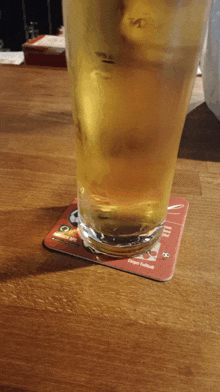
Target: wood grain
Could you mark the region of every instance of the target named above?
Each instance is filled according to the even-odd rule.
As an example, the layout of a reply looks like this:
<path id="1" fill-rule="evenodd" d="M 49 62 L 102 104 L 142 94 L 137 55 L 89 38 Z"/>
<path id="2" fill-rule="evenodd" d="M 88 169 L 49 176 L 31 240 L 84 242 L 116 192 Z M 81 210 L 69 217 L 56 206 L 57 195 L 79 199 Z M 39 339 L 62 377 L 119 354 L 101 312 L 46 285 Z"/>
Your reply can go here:
<path id="1" fill-rule="evenodd" d="M 70 256 L 48 251 L 42 244 L 44 238 L 76 195 L 76 159 L 67 70 L 53 68 L 1 66 L 0 79 L 0 294 L 0 391 L 77 392 L 219 392 L 220 376 L 220 286 L 219 263 L 220 259 L 219 232 L 220 223 L 219 202 L 219 185 L 220 159 L 218 143 L 220 139 L 220 124 L 204 103 L 188 114 L 183 131 L 172 190 L 172 194 L 186 198 L 189 202 L 189 210 L 173 279 L 166 283 L 160 283 L 84 261 Z M 196 84 L 196 95 L 201 81 Z"/>

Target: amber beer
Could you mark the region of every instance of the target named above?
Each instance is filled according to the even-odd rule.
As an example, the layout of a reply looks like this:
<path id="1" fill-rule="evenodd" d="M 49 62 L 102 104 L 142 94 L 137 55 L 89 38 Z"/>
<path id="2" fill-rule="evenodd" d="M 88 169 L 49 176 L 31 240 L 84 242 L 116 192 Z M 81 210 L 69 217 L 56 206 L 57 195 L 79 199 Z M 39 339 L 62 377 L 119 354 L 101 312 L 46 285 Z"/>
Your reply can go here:
<path id="1" fill-rule="evenodd" d="M 207 0 L 63 0 L 63 6 L 66 37 L 68 67 L 70 76 L 73 106 L 73 115 L 76 128 L 79 225 L 81 236 L 92 248 L 111 255 L 122 257 L 145 252 L 151 248 L 161 235 L 168 205 L 178 149 L 195 75 L 201 42 L 210 4 Z"/>

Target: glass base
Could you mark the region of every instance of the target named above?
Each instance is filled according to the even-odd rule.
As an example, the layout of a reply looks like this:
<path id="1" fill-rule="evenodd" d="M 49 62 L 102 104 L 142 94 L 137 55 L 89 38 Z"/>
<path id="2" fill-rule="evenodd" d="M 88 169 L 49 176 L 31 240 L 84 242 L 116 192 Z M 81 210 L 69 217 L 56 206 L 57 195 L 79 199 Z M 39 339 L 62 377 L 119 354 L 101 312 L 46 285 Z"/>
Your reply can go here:
<path id="1" fill-rule="evenodd" d="M 85 245 L 92 248 L 96 252 L 119 258 L 125 258 L 136 255 L 143 254 L 150 250 L 160 238 L 162 234 L 165 220 L 159 225 L 155 227 L 146 233 L 140 235 L 130 236 L 119 236 L 115 237 L 107 235 L 97 232 L 85 224 L 78 214 L 78 226 L 82 240 L 84 241 Z"/>

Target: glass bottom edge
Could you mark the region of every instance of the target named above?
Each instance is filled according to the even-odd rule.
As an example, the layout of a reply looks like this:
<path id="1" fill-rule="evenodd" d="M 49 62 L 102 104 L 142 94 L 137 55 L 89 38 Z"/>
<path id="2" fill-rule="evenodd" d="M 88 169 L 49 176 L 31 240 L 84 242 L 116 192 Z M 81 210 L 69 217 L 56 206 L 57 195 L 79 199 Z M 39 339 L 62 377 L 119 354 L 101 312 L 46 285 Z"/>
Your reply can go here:
<path id="1" fill-rule="evenodd" d="M 79 215 L 78 218 L 78 227 L 81 237 L 85 244 L 87 246 L 93 249 L 97 253 L 102 253 L 106 255 L 118 258 L 124 258 L 128 257 L 142 254 L 146 253 L 159 241 L 163 231 L 164 225 L 165 220 L 157 226 L 147 232 L 140 235 L 130 236 L 119 236 L 115 237 L 107 235 L 102 234 L 87 226 Z"/>

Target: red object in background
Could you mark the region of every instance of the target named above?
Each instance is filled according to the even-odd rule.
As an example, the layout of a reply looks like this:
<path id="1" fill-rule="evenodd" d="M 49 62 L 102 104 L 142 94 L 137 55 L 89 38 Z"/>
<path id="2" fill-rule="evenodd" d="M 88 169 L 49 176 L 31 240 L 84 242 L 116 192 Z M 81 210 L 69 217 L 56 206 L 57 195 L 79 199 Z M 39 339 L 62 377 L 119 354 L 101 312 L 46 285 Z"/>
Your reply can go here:
<path id="1" fill-rule="evenodd" d="M 65 38 L 62 36 L 60 36 L 41 35 L 27 42 L 22 45 L 22 49 L 24 53 L 25 59 L 25 63 L 28 65 L 51 66 L 54 67 L 67 67 L 65 51 Z"/>

